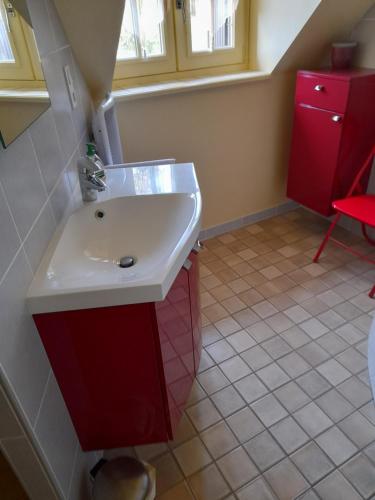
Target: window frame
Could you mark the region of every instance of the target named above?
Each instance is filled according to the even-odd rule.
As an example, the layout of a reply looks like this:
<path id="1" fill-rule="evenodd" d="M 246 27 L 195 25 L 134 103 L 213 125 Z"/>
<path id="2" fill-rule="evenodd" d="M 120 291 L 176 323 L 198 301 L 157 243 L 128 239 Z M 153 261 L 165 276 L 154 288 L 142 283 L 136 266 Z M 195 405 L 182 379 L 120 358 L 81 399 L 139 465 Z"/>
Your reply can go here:
<path id="1" fill-rule="evenodd" d="M 181 10 L 176 8 L 176 0 L 165 0 L 166 18 L 168 37 L 165 33 L 167 54 L 170 46 L 170 54 L 166 57 L 168 61 L 163 70 L 163 65 L 156 58 L 133 61 L 125 61 L 117 60 L 113 80 L 113 89 L 117 89 L 167 81 L 224 74 L 249 70 L 250 10 L 250 0 L 239 0 L 239 10 L 236 14 L 236 27 L 235 31 L 236 45 L 235 49 L 221 49 L 212 53 L 196 53 L 189 55 L 188 22 L 184 23 Z"/>

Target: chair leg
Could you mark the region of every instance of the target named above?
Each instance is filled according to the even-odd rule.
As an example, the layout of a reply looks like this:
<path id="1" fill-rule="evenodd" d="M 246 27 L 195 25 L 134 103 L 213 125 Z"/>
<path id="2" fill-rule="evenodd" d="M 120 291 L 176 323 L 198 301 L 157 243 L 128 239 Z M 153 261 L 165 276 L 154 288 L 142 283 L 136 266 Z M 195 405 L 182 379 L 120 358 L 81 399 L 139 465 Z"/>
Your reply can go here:
<path id="1" fill-rule="evenodd" d="M 373 299 L 375 295 L 375 285 L 374 285 L 369 294 L 369 297 Z"/>
<path id="2" fill-rule="evenodd" d="M 337 223 L 341 216 L 341 214 L 337 213 L 332 222 L 320 246 L 316 254 L 313 259 L 314 263 L 318 262 L 319 258 L 325 247 L 328 241 L 331 236 L 334 229 Z"/>

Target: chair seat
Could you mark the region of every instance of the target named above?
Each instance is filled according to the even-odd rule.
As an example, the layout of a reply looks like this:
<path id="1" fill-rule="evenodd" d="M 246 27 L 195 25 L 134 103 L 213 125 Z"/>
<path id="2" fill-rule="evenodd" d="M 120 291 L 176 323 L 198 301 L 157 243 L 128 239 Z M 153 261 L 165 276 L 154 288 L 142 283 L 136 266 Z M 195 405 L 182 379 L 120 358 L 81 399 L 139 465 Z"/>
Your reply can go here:
<path id="1" fill-rule="evenodd" d="M 353 196 L 348 198 L 337 200 L 332 203 L 333 208 L 339 212 L 349 217 L 353 218 L 370 226 L 375 227 L 375 195 L 370 195 L 368 194 L 366 195 Z"/>

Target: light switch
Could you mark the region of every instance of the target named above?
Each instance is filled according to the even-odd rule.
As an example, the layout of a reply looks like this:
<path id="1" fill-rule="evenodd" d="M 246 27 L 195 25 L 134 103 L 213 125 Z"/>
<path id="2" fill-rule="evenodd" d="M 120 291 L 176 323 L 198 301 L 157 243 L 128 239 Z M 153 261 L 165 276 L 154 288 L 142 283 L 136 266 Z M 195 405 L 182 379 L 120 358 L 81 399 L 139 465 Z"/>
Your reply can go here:
<path id="1" fill-rule="evenodd" d="M 64 66 L 64 70 L 65 78 L 68 89 L 72 109 L 76 108 L 78 103 L 77 100 L 76 90 L 75 90 L 72 77 L 71 74 L 70 67 L 71 66 L 68 65 Z"/>

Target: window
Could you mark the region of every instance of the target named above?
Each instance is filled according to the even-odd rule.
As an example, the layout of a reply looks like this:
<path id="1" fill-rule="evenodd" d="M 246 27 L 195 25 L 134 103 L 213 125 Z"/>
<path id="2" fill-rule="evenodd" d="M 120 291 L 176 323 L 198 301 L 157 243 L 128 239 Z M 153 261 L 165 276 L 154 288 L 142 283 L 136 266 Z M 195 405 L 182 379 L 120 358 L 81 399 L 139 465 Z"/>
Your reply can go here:
<path id="1" fill-rule="evenodd" d="M 14 9 L 11 3 L 7 1 L 0 0 L 0 78 L 1 86 L 19 86 L 21 81 L 23 86 L 28 82 L 33 82 L 34 86 L 43 87 L 43 77 L 33 31 L 22 18 Z"/>
<path id="2" fill-rule="evenodd" d="M 249 0 L 127 0 L 122 25 L 114 80 L 158 75 L 157 79 L 161 79 L 163 75 L 170 78 L 182 77 L 190 72 L 202 74 L 202 71 L 235 71 L 247 68 L 247 46 L 249 14 Z"/>

